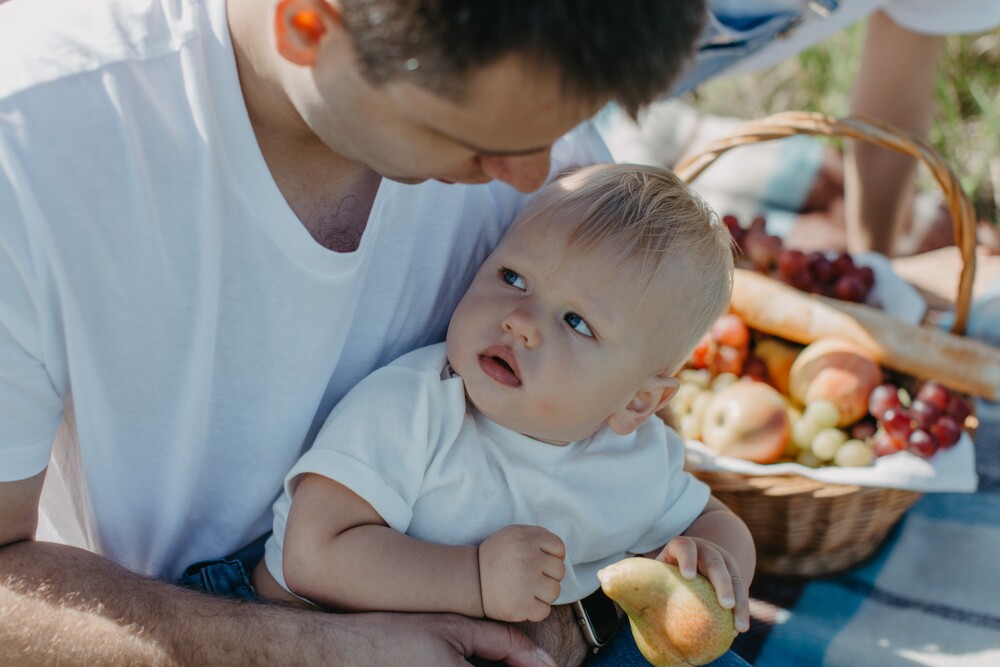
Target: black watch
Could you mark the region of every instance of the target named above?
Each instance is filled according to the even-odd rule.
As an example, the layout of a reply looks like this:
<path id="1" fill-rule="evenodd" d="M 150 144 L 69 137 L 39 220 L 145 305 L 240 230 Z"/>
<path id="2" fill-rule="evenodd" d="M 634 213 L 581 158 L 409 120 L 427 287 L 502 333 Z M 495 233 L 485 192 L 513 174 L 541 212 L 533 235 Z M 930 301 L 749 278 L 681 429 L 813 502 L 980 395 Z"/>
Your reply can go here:
<path id="1" fill-rule="evenodd" d="M 619 614 L 618 609 L 614 602 L 604 594 L 599 587 L 595 592 L 583 599 L 572 603 L 573 610 L 582 633 L 587 643 L 595 653 L 609 641 L 619 626 Z"/>

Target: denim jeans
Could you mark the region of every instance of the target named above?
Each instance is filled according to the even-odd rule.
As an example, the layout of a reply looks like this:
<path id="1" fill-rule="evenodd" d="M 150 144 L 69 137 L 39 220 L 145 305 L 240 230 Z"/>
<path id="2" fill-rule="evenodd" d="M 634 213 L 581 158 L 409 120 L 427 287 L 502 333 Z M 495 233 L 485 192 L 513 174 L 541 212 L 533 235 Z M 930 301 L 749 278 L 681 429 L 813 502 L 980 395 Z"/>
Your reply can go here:
<path id="1" fill-rule="evenodd" d="M 649 663 L 639 651 L 633 639 L 629 623 L 624 621 L 611 640 L 597 655 L 590 658 L 584 663 L 585 667 L 649 667 Z M 751 667 L 748 663 L 731 651 L 711 663 L 705 667 Z"/>
<path id="2" fill-rule="evenodd" d="M 256 599 L 257 595 L 250 581 L 250 573 L 263 556 L 265 543 L 270 534 L 269 532 L 226 558 L 207 560 L 192 564 L 184 572 L 177 583 L 182 586 L 201 592 L 226 597 L 250 600 Z"/>
<path id="3" fill-rule="evenodd" d="M 738 19 L 710 14 L 704 30 L 698 41 L 696 56 L 665 97 L 679 96 L 762 48 L 792 30 L 800 23 L 802 16 L 800 12 L 782 12 L 750 19 L 746 17 Z M 840 3 L 836 0 L 815 0 L 810 4 L 825 13 L 835 11 Z"/>

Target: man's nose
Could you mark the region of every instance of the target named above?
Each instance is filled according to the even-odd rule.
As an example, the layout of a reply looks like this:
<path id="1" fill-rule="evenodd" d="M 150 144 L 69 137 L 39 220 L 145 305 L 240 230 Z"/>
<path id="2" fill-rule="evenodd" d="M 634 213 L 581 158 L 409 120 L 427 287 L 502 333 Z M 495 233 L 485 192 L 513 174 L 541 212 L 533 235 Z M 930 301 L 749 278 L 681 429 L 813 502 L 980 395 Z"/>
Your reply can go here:
<path id="1" fill-rule="evenodd" d="M 514 156 L 480 156 L 479 161 L 481 169 L 488 177 L 505 182 L 521 192 L 528 193 L 537 190 L 545 181 L 549 173 L 551 161 L 550 155 L 551 147 L 533 153 Z"/>
<path id="2" fill-rule="evenodd" d="M 522 307 L 518 307 L 509 313 L 504 319 L 502 323 L 502 327 L 505 332 L 509 332 L 514 336 L 522 341 L 525 346 L 530 349 L 536 347 L 541 341 L 541 332 L 536 319 L 529 309 Z"/>

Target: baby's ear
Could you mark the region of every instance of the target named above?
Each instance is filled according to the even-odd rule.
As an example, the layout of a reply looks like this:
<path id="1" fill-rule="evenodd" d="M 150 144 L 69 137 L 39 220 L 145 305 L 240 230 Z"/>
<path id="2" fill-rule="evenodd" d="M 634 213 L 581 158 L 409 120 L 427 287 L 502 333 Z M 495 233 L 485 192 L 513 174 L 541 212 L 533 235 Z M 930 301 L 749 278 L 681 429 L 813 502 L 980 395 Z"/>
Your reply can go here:
<path id="1" fill-rule="evenodd" d="M 679 387 L 679 381 L 669 373 L 665 372 L 650 377 L 636 393 L 628 405 L 612 414 L 607 421 L 610 429 L 618 435 L 627 435 L 638 429 L 650 416 L 654 414 L 667 404 L 677 391 Z"/>

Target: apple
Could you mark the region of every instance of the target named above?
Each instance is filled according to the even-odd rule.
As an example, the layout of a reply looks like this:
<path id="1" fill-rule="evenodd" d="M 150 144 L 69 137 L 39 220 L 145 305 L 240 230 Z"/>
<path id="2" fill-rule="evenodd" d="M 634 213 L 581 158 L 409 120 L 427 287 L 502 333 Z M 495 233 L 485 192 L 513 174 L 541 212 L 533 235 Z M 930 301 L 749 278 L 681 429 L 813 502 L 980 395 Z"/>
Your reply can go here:
<path id="1" fill-rule="evenodd" d="M 791 426 L 785 398 L 769 384 L 750 380 L 741 380 L 725 387 L 714 394 L 705 409 L 701 426 L 701 441 L 722 455 L 740 458 L 763 464 L 772 463 L 780 459 L 786 448 L 790 435 Z"/>
<path id="2" fill-rule="evenodd" d="M 867 415 L 869 395 L 883 380 L 881 368 L 869 352 L 851 341 L 834 337 L 820 339 L 808 345 L 799 353 L 791 367 L 789 375 L 789 392 L 793 399 L 804 405 L 819 400 L 827 400 L 834 404 L 840 412 L 839 426 L 847 426 Z"/>

